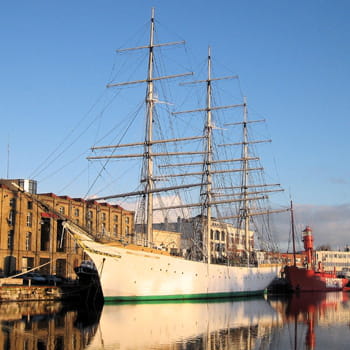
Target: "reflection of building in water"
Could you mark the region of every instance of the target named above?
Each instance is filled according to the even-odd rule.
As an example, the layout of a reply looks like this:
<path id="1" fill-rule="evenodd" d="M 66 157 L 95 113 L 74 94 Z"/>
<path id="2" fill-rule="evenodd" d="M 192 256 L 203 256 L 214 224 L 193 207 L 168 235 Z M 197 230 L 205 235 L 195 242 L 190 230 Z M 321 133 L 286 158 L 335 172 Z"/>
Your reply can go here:
<path id="1" fill-rule="evenodd" d="M 107 349 L 183 349 L 190 343 L 192 349 L 245 349 L 253 349 L 268 338 L 272 328 L 276 326 L 279 321 L 276 313 L 264 299 L 248 299 L 243 301 L 203 303 L 173 303 L 151 304 L 109 305 L 105 305 L 101 316 L 99 328 L 101 332 L 96 335 L 87 349 L 92 350 L 102 349 L 103 345 Z"/>
<path id="2" fill-rule="evenodd" d="M 77 322 L 79 319 L 79 312 L 76 310 L 66 311 L 62 309 L 62 305 L 58 303 L 43 302 L 13 303 L 0 304 L 0 318 L 1 322 L 0 341 L 0 349 L 15 350 L 21 349 L 28 350 L 82 350 L 87 346 L 94 334 L 98 323 L 98 319 L 89 326 L 77 327 Z M 85 319 L 86 323 L 89 320 Z"/>
<path id="3" fill-rule="evenodd" d="M 318 310 L 318 324 L 326 326 L 334 323 L 341 324 L 350 324 L 350 305 L 349 294 L 345 292 L 346 293 L 329 293 L 325 296 L 325 300 L 320 306 Z"/>

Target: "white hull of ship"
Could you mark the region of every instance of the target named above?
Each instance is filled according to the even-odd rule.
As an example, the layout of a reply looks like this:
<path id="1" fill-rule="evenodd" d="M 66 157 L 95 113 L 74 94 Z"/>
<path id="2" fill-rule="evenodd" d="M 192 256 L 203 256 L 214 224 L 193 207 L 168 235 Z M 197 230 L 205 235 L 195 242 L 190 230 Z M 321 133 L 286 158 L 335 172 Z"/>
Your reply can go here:
<path id="1" fill-rule="evenodd" d="M 144 251 L 112 246 L 96 242 L 81 234 L 73 234 L 78 242 L 94 262 L 97 268 L 103 293 L 105 300 L 149 300 L 207 298 L 252 295 L 262 293 L 279 273 L 280 267 L 276 265 L 253 267 L 245 267 L 210 264 L 185 259 L 177 257 Z"/>

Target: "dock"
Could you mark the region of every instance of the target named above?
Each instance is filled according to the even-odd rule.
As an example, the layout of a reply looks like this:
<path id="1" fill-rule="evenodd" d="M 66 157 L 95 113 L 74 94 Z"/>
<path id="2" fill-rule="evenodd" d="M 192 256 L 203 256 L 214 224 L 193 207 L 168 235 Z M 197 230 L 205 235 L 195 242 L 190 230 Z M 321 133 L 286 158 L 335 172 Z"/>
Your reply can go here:
<path id="1" fill-rule="evenodd" d="M 0 278 L 0 303 L 3 302 L 16 301 L 14 302 L 25 301 L 58 301 L 63 300 L 74 299 L 79 297 L 80 289 L 79 285 L 74 283 L 54 286 L 56 285 L 24 285 L 22 279 L 8 278 Z"/>

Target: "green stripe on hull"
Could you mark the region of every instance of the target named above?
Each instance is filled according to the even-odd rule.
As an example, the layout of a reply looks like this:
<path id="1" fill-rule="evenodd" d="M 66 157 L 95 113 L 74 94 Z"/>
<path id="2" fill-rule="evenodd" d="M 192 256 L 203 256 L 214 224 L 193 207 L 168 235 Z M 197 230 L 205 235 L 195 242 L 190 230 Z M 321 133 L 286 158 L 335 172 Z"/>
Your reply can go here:
<path id="1" fill-rule="evenodd" d="M 215 293 L 205 294 L 207 293 L 199 294 L 188 294 L 170 295 L 138 296 L 122 296 L 104 297 L 104 301 L 107 303 L 120 302 L 140 302 L 177 301 L 191 301 L 198 300 L 219 299 L 243 297 L 256 296 L 265 294 L 267 290 L 260 290 L 256 291 L 233 292 L 219 293 Z"/>

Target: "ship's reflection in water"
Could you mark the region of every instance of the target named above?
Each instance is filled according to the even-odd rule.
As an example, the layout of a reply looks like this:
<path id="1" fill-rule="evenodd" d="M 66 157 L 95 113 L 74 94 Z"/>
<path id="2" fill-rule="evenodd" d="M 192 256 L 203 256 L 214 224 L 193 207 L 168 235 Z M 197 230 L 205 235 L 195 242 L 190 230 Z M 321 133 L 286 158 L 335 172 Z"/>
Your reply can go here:
<path id="1" fill-rule="evenodd" d="M 340 292 L 322 294 L 308 293 L 282 298 L 254 299 L 201 302 L 106 304 L 102 307 L 90 306 L 69 306 L 58 303 L 0 303 L 1 330 L 0 335 L 0 350 L 70 350 L 159 349 L 190 350 L 243 349 L 348 349 L 350 344 L 350 307 L 349 294 Z"/>
<path id="2" fill-rule="evenodd" d="M 278 349 L 278 341 L 282 339 L 289 339 L 291 343 L 289 348 L 294 349 L 328 349 L 337 350 L 350 348 L 350 296 L 349 292 L 330 292 L 326 293 L 306 293 L 294 294 L 289 298 L 285 300 L 280 300 L 270 301 L 270 303 L 276 310 L 279 314 L 284 326 L 282 330 L 278 332 L 275 338 L 276 343 L 274 348 Z"/>

